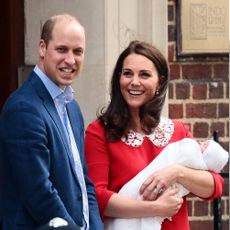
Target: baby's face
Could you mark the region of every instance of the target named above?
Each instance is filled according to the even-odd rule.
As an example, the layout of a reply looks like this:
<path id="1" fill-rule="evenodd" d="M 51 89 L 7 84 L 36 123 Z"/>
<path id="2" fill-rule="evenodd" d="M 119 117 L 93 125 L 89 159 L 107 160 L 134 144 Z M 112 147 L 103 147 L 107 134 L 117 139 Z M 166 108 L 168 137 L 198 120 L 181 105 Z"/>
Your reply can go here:
<path id="1" fill-rule="evenodd" d="M 201 148 L 202 154 L 204 152 L 207 147 L 209 143 L 209 141 L 204 141 L 199 143 Z"/>

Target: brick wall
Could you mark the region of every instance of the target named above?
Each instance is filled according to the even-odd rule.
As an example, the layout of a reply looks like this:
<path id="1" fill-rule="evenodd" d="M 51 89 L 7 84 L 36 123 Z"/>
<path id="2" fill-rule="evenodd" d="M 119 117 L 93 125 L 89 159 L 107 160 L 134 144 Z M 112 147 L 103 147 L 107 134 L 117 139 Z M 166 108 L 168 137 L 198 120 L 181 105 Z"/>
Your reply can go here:
<path id="1" fill-rule="evenodd" d="M 199 140 L 212 139 L 214 130 L 218 131 L 220 144 L 227 150 L 229 149 L 229 81 L 228 83 L 229 62 L 228 57 L 224 56 L 186 57 L 178 57 L 177 52 L 177 44 L 176 40 L 178 25 L 176 24 L 177 8 L 177 0 L 168 0 L 168 57 L 170 68 L 169 103 L 169 116 L 174 119 L 179 119 L 188 124 L 195 139 Z M 189 217 L 191 230 L 203 229 L 207 228 L 210 230 L 214 229 L 213 222 L 213 201 L 203 201 L 191 195 L 188 197 Z M 229 209 L 229 181 L 225 178 L 225 187 L 221 198 L 222 206 L 222 230 L 228 229 Z M 228 172 L 228 166 L 223 170 Z"/>

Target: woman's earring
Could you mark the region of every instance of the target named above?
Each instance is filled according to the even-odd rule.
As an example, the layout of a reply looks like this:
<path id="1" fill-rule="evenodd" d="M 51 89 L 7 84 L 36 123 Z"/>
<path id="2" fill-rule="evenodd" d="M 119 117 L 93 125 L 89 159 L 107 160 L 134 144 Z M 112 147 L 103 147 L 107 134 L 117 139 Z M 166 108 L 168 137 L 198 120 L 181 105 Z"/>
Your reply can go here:
<path id="1" fill-rule="evenodd" d="M 157 90 L 155 93 L 156 97 L 157 96 L 159 95 L 159 91 Z"/>

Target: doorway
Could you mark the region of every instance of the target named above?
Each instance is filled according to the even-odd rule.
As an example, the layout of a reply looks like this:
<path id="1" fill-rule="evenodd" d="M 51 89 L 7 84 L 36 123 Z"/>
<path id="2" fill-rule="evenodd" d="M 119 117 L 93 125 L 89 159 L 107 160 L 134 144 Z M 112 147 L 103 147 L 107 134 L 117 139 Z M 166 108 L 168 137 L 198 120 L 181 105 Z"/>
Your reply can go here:
<path id="1" fill-rule="evenodd" d="M 0 67 L 1 71 L 0 80 L 1 81 L 0 86 L 0 110 L 8 97 L 18 86 L 18 67 L 24 64 L 24 0 L 3 0 L 1 3 L 2 9 L 0 19 L 1 37 L 0 35 L 1 52 L 1 56 Z"/>

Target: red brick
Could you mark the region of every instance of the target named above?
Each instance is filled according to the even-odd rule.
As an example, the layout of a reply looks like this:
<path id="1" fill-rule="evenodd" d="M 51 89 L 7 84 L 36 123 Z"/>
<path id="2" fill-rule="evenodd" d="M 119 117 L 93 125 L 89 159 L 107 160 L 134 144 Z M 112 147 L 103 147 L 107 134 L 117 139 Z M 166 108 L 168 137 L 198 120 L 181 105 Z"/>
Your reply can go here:
<path id="1" fill-rule="evenodd" d="M 229 196 L 228 196 L 227 209 L 227 213 L 229 216 Z"/>
<path id="2" fill-rule="evenodd" d="M 176 29 L 175 25 L 168 25 L 168 41 L 170 42 L 171 41 L 175 41 L 176 39 Z"/>
<path id="3" fill-rule="evenodd" d="M 198 99 L 196 100 L 202 99 L 206 99 L 207 97 L 207 84 L 203 83 L 198 83 L 200 84 L 194 84 L 193 86 L 192 95 L 193 99 Z"/>
<path id="4" fill-rule="evenodd" d="M 228 118 L 229 116 L 229 104 L 227 103 L 220 103 L 219 106 L 219 117 L 222 118 Z"/>
<path id="5" fill-rule="evenodd" d="M 170 5 L 168 7 L 168 21 L 174 21 L 174 6 Z"/>
<path id="6" fill-rule="evenodd" d="M 194 124 L 193 131 L 193 136 L 196 138 L 207 138 L 209 135 L 209 127 L 208 123 L 201 122 L 197 122 Z"/>
<path id="7" fill-rule="evenodd" d="M 172 44 L 168 46 L 168 60 L 169 62 L 173 62 L 174 61 L 174 57 L 175 47 L 174 46 L 176 45 Z"/>
<path id="8" fill-rule="evenodd" d="M 183 118 L 183 105 L 181 104 L 169 104 L 169 117 L 172 119 L 176 119 Z"/>
<path id="9" fill-rule="evenodd" d="M 184 83 L 177 83 L 175 86 L 176 99 L 188 99 L 190 96 L 190 84 L 186 82 Z"/>
<path id="10" fill-rule="evenodd" d="M 193 230 L 204 230 L 206 229 L 210 230 L 214 230 L 213 223 L 213 221 L 211 220 L 205 220 L 203 221 L 192 221 L 188 222 L 190 223 L 190 229 Z"/>
<path id="11" fill-rule="evenodd" d="M 222 230 L 229 230 L 229 220 L 222 220 Z M 191 228 L 191 230 L 192 230 L 192 229 Z"/>
<path id="12" fill-rule="evenodd" d="M 227 205 L 227 210 L 226 208 L 227 211 L 228 216 L 229 214 L 229 197 L 228 195 L 228 199 L 226 203 Z M 229 183 L 229 180 L 228 181 Z M 229 189 L 229 186 L 228 187 Z"/>
<path id="13" fill-rule="evenodd" d="M 227 151 L 229 151 L 229 141 L 225 142 L 223 141 L 218 142 L 220 143 L 223 148 Z"/>
<path id="14" fill-rule="evenodd" d="M 224 187 L 223 188 L 222 197 L 225 196 L 227 196 L 228 198 L 229 192 L 229 182 L 228 178 L 224 178 Z M 229 202 L 225 202 L 225 205 L 229 204 L 227 203 Z M 228 208 L 227 210 L 229 210 Z"/>
<path id="15" fill-rule="evenodd" d="M 208 103 L 198 104 L 188 103 L 186 106 L 186 118 L 216 118 L 217 116 L 217 105 L 213 103 Z"/>
<path id="16" fill-rule="evenodd" d="M 225 209 L 226 203 L 222 198 L 221 201 L 221 212 L 223 216 L 225 213 Z M 223 197 L 222 195 L 221 197 Z"/>
<path id="17" fill-rule="evenodd" d="M 180 79 L 180 65 L 174 64 L 170 64 L 170 80 Z"/>
<path id="18" fill-rule="evenodd" d="M 215 79 L 221 79 L 227 81 L 228 81 L 229 69 L 229 65 L 227 64 L 216 64 L 218 65 L 214 65 L 214 73 Z"/>
<path id="19" fill-rule="evenodd" d="M 187 200 L 187 204 L 188 216 L 192 216 L 193 210 L 193 204 L 192 206 L 193 202 L 192 200 Z"/>
<path id="20" fill-rule="evenodd" d="M 223 92 L 223 83 L 213 82 L 212 81 L 209 85 L 209 97 L 213 99 L 214 98 L 222 98 L 224 97 Z"/>
<path id="21" fill-rule="evenodd" d="M 229 98 L 229 84 L 226 84 L 226 98 Z"/>
<path id="22" fill-rule="evenodd" d="M 208 201 L 199 200 L 195 200 L 197 201 L 194 201 L 194 216 L 207 216 L 209 214 L 208 207 Z"/>
<path id="23" fill-rule="evenodd" d="M 168 93 L 168 97 L 169 99 L 173 99 L 174 97 L 174 91 L 173 93 L 174 84 L 173 83 L 169 83 Z"/>
<path id="24" fill-rule="evenodd" d="M 229 122 L 226 123 L 227 136 L 228 138 L 229 136 Z"/>
<path id="25" fill-rule="evenodd" d="M 214 122 L 211 124 L 211 128 L 210 129 L 212 134 L 214 131 L 218 131 L 218 136 L 220 137 L 224 137 L 225 135 L 225 123 L 223 122 Z"/>
<path id="26" fill-rule="evenodd" d="M 184 79 L 199 80 L 206 79 L 211 79 L 211 66 L 206 64 L 185 64 L 187 65 L 182 65 L 182 76 Z"/>

